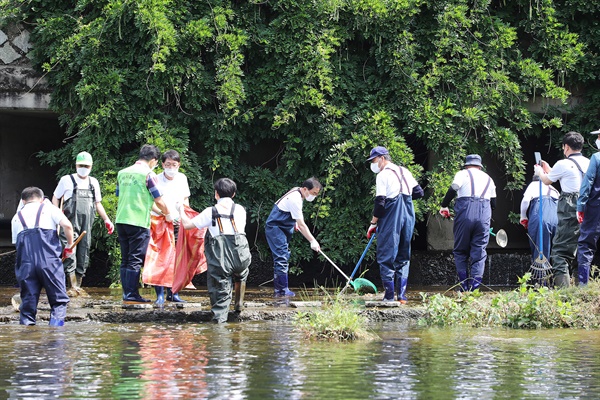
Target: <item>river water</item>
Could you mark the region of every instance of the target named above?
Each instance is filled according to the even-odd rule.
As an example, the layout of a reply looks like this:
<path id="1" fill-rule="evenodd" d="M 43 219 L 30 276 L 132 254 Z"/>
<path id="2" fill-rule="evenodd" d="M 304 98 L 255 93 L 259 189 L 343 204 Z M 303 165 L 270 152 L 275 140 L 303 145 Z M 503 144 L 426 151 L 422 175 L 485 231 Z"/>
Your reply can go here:
<path id="1" fill-rule="evenodd" d="M 27 327 L 12 324 L 0 326 L 0 398 L 25 399 L 69 398 L 102 399 L 122 398 L 133 399 L 390 399 L 505 398 L 560 399 L 600 398 L 600 343 L 597 331 L 565 330 L 520 331 L 497 329 L 451 329 L 419 328 L 399 323 L 378 323 L 370 326 L 380 339 L 372 342 L 326 343 L 307 341 L 289 322 L 271 321 L 223 324 L 123 324 L 71 323 L 59 328 L 42 325 Z"/>

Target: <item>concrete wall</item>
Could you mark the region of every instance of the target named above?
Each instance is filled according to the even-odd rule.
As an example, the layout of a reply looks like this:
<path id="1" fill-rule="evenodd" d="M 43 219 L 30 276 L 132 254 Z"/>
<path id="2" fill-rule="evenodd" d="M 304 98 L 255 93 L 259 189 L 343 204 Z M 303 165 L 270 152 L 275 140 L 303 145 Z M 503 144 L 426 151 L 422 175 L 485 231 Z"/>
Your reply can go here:
<path id="1" fill-rule="evenodd" d="M 48 150 L 61 147 L 64 134 L 58 123 L 57 116 L 49 110 L 50 90 L 42 76 L 33 70 L 28 56 L 31 49 L 28 32 L 19 25 L 0 28 L 0 246 L 10 245 L 10 221 L 14 214 L 23 188 L 29 186 L 38 186 L 50 197 L 56 183 L 56 169 L 42 166 L 36 154 L 41 150 Z"/>

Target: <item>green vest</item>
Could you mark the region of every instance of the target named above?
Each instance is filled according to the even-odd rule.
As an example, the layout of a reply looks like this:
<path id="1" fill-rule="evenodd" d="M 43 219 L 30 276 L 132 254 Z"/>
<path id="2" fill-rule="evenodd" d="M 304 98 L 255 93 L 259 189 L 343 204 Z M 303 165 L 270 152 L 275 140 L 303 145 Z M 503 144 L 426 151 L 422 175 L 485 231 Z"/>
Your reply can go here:
<path id="1" fill-rule="evenodd" d="M 147 176 L 151 171 L 147 165 L 143 164 L 136 164 L 119 171 L 117 179 L 119 193 L 117 210 L 115 222 L 117 223 L 150 228 L 151 223 L 150 212 L 154 201 L 153 197 L 147 187 Z"/>

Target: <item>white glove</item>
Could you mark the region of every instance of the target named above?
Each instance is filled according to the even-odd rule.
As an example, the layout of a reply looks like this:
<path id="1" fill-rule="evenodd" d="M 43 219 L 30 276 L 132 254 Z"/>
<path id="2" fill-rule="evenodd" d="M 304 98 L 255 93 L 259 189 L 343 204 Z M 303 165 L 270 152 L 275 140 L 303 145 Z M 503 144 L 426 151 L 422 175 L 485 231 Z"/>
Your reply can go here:
<path id="1" fill-rule="evenodd" d="M 534 175 L 541 177 L 543 172 L 544 172 L 542 167 L 541 166 L 536 164 L 535 166 L 534 164 Z"/>
<path id="2" fill-rule="evenodd" d="M 165 218 L 167 222 L 172 222 L 173 220 L 173 218 L 171 214 L 169 213 L 170 214 L 165 214 Z"/>
<path id="3" fill-rule="evenodd" d="M 320 246 L 316 239 L 312 241 L 311 240 L 310 245 L 312 250 L 316 252 L 320 252 Z"/>

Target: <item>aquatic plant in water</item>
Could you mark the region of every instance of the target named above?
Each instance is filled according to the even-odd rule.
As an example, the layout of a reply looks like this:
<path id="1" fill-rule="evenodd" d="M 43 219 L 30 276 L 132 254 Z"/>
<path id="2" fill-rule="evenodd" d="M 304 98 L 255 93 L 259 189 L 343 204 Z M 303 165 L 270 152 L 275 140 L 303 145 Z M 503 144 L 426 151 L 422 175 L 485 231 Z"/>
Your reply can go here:
<path id="1" fill-rule="evenodd" d="M 368 323 L 367 318 L 360 314 L 360 309 L 353 304 L 346 300 L 341 296 L 332 297 L 324 288 L 320 288 L 326 293 L 326 299 L 323 305 L 320 309 L 298 312 L 293 321 L 294 325 L 305 333 L 305 336 L 310 339 L 334 341 L 373 340 L 378 337 L 372 333 L 367 329 Z"/>
<path id="2" fill-rule="evenodd" d="M 512 291 L 484 293 L 479 291 L 459 293 L 454 298 L 443 294 L 430 295 L 421 293 L 426 309 L 426 316 L 419 321 L 422 325 L 452 326 L 463 325 L 474 327 L 502 326 L 521 329 L 554 328 L 581 328 L 590 329 L 600 328 L 600 282 L 592 279 L 586 287 L 573 287 L 557 290 L 542 286 L 537 286 L 529 284 L 531 275 L 528 273 L 519 279 L 519 287 Z"/>

